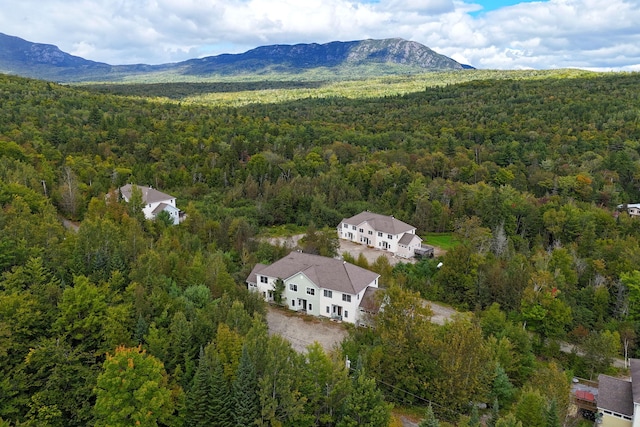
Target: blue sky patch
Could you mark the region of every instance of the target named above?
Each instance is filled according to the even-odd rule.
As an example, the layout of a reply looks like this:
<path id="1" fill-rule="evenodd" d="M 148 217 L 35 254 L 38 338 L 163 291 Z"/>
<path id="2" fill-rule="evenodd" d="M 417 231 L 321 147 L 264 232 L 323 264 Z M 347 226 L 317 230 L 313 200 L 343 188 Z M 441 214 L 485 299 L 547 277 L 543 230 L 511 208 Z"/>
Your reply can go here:
<path id="1" fill-rule="evenodd" d="M 473 15 L 484 13 L 504 7 L 510 6 L 522 3 L 526 3 L 536 1 L 541 1 L 539 0 L 474 0 L 473 3 L 480 4 L 484 8 L 481 10 L 473 13 Z"/>

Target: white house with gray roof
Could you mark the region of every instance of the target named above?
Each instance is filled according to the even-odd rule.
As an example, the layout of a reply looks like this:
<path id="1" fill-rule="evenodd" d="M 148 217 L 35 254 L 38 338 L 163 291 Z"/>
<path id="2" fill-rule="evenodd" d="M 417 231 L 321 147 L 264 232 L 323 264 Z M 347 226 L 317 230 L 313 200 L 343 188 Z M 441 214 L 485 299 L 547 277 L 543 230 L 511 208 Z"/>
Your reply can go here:
<path id="1" fill-rule="evenodd" d="M 363 324 L 367 313 L 375 311 L 375 307 L 373 295 L 378 288 L 378 274 L 341 260 L 298 252 L 291 253 L 270 265 L 258 264 L 254 267 L 247 279 L 248 289 L 259 293 L 268 301 L 274 301 L 275 280 L 282 279 L 284 283 L 283 300 L 290 310 L 303 311 L 312 315 L 337 319 L 356 324 Z"/>
<path id="2" fill-rule="evenodd" d="M 618 210 L 626 210 L 631 217 L 640 217 L 640 203 L 635 203 L 631 204 L 621 204 L 617 206 Z"/>
<path id="3" fill-rule="evenodd" d="M 119 189 L 120 195 L 128 204 L 131 199 L 135 187 L 141 191 L 143 207 L 142 210 L 146 219 L 154 220 L 160 212 L 166 211 L 172 220 L 174 225 L 179 224 L 184 213 L 177 208 L 175 197 L 159 191 L 150 187 L 127 184 Z"/>
<path id="4" fill-rule="evenodd" d="M 604 427 L 640 427 L 640 359 L 630 359 L 630 378 L 618 378 L 600 374 L 598 380 L 597 404 L 598 418 L 598 424 Z"/>
<path id="5" fill-rule="evenodd" d="M 422 244 L 422 239 L 416 235 L 416 227 L 410 225 L 391 216 L 387 216 L 367 211 L 365 211 L 350 218 L 343 219 L 337 228 L 339 238 L 373 247 L 379 249 L 388 251 L 398 256 L 405 258 L 410 258 L 414 256 L 416 249 L 420 249 Z"/>

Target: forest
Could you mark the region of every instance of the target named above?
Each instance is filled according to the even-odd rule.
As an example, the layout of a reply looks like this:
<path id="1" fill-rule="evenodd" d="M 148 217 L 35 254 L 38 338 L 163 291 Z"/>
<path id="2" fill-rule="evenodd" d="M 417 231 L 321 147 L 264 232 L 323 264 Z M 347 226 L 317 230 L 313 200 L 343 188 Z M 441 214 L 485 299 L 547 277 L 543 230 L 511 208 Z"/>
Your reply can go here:
<path id="1" fill-rule="evenodd" d="M 240 84 L 242 93 L 270 88 L 273 100 L 225 106 L 190 97 L 201 89 L 233 97 L 235 85 L 180 86 L 152 88 L 146 97 L 143 87 L 77 87 L 0 74 L 0 426 L 246 426 L 400 426 L 399 414 L 411 414 L 425 426 L 532 426 L 591 425 L 570 412 L 570 383 L 573 376 L 596 380 L 599 373 L 625 374 L 612 365 L 613 359 L 640 356 L 636 340 L 640 328 L 640 223 L 617 206 L 640 202 L 640 76 L 636 73 L 515 75 L 431 85 L 402 94 L 282 98 L 279 89 L 319 89 L 310 84 Z M 277 227 L 308 230 L 306 250 L 320 250 L 311 240 L 333 240 L 337 223 L 365 209 L 393 216 L 418 227 L 418 234 L 445 233 L 458 241 L 443 257 L 392 266 L 382 258 L 371 264 L 363 259 L 344 258 L 380 273 L 386 306 L 369 328 L 350 328 L 348 338 L 331 353 L 314 344 L 303 354 L 296 353 L 285 339 L 267 332 L 265 302 L 246 290 L 245 280 L 255 263 L 272 263 L 292 248 L 269 244 L 262 236 Z M 188 218 L 178 226 L 146 220 L 139 206 L 119 202 L 114 191 L 126 183 L 148 185 L 176 196 Z M 446 303 L 463 313 L 443 326 L 433 324 L 423 299 Z M 561 352 L 561 342 L 574 344 L 574 352 Z"/>

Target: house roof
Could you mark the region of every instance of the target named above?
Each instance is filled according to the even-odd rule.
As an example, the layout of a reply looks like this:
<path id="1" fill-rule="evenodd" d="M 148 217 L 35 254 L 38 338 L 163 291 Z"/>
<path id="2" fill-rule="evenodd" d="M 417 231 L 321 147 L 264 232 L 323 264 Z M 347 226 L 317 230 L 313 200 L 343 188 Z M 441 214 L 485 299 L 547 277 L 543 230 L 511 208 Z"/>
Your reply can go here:
<path id="1" fill-rule="evenodd" d="M 627 210 L 629 208 L 636 208 L 640 209 L 640 203 L 635 203 L 633 204 L 621 204 L 616 207 L 619 209 L 624 209 L 626 206 Z"/>
<path id="2" fill-rule="evenodd" d="M 267 267 L 267 265 L 259 263 L 254 266 L 254 267 L 250 273 L 246 281 L 250 283 L 257 283 L 257 274 L 261 272 L 263 269 Z"/>
<path id="3" fill-rule="evenodd" d="M 142 201 L 147 204 L 162 202 L 174 199 L 174 197 L 165 193 L 159 191 L 150 187 L 144 186 L 136 186 L 141 190 L 142 194 Z M 131 199 L 132 190 L 135 185 L 127 184 L 120 188 L 120 192 L 127 201 Z"/>
<path id="4" fill-rule="evenodd" d="M 320 288 L 351 294 L 359 293 L 379 277 L 378 274 L 346 262 L 337 259 L 303 253 L 295 251 L 268 266 L 256 265 L 246 281 L 254 283 L 250 280 L 257 280 L 257 274 L 286 280 L 299 273 L 303 273 Z"/>
<path id="5" fill-rule="evenodd" d="M 598 378 L 598 392 L 597 407 L 628 416 L 633 416 L 633 401 L 632 382 L 630 381 L 601 374 Z"/>
<path id="6" fill-rule="evenodd" d="M 365 222 L 369 223 L 374 230 L 395 235 L 410 231 L 415 229 L 415 227 L 401 221 L 391 216 L 387 216 L 366 211 L 344 220 L 341 222 L 353 225 L 359 225 Z"/>
<path id="7" fill-rule="evenodd" d="M 405 246 L 410 244 L 414 238 L 418 238 L 421 242 L 423 238 L 421 238 L 415 234 L 411 233 L 404 233 L 402 237 L 400 239 L 398 243 Z"/>
<path id="8" fill-rule="evenodd" d="M 630 370 L 632 382 L 632 394 L 634 403 L 640 404 L 640 359 L 635 359 L 631 358 L 630 361 Z"/>
<path id="9" fill-rule="evenodd" d="M 369 313 L 377 314 L 380 309 L 381 303 L 382 302 L 377 299 L 376 294 L 383 291 L 379 288 L 369 287 L 365 292 L 361 301 L 360 305 L 360 309 L 361 309 Z"/>
<path id="10" fill-rule="evenodd" d="M 161 212 L 168 208 L 169 210 L 178 211 L 179 209 L 169 204 L 165 203 L 160 203 L 152 212 L 152 214 L 156 215 Z"/>

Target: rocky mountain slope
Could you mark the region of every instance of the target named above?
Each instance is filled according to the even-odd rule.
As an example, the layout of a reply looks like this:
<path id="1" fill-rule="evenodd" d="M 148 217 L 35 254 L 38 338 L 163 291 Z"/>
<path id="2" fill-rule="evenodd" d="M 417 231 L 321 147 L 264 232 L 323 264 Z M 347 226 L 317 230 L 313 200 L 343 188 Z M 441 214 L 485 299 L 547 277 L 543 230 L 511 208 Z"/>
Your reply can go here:
<path id="1" fill-rule="evenodd" d="M 119 81 L 126 77 L 136 76 L 151 80 L 162 73 L 163 78 L 178 81 L 197 77 L 228 76 L 254 74 L 263 76 L 271 74 L 299 74 L 313 69 L 336 70 L 348 69 L 356 73 L 365 69 L 368 75 L 377 75 L 431 71 L 460 70 L 466 68 L 454 60 L 438 53 L 419 43 L 400 39 L 368 40 L 344 42 L 337 41 L 324 44 L 307 44 L 262 46 L 240 54 L 225 54 L 190 60 L 172 64 L 150 65 L 113 65 L 87 60 L 64 52 L 54 45 L 35 43 L 0 33 L 0 72 L 28 77 L 64 82 L 95 81 Z"/>

